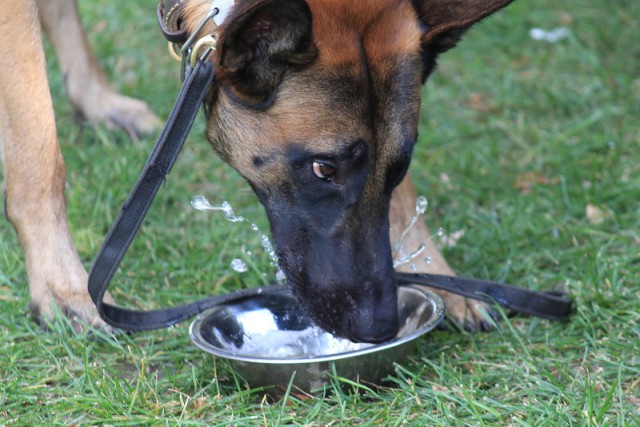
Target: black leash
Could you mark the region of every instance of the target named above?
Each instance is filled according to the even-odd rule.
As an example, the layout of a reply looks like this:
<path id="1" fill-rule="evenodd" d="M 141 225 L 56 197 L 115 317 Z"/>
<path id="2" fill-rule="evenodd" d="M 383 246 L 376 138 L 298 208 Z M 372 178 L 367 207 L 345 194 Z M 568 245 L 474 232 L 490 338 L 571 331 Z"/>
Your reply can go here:
<path id="1" fill-rule="evenodd" d="M 573 302 L 565 293 L 553 291 L 539 292 L 490 281 L 452 276 L 422 273 L 415 274 L 401 273 L 396 273 L 396 278 L 399 284 L 418 284 L 447 291 L 489 303 L 495 303 L 514 311 L 525 314 L 555 320 L 561 320 L 569 316 Z"/>
<path id="2" fill-rule="evenodd" d="M 209 61 L 199 60 L 186 78 L 170 116 L 141 174 L 123 206 L 94 261 L 89 276 L 88 286 L 90 295 L 101 317 L 110 325 L 127 331 L 139 331 L 163 328 L 190 318 L 216 303 L 223 302 L 224 297 L 215 297 L 172 308 L 144 312 L 117 307 L 103 302 L 104 295 L 114 274 L 137 232 L 160 186 L 164 183 L 166 175 L 170 172 L 185 141 L 205 96 L 213 80 L 213 64 Z"/>
<path id="3" fill-rule="evenodd" d="M 185 141 L 205 96 L 213 80 L 214 72 L 211 61 L 198 60 L 186 78 L 169 118 L 141 174 L 118 215 L 93 263 L 89 276 L 89 293 L 104 321 L 115 327 L 127 331 L 140 331 L 164 328 L 188 319 L 215 305 L 221 304 L 254 293 L 256 289 L 249 289 L 225 295 L 215 296 L 191 303 L 171 308 L 143 311 L 122 308 L 104 302 L 103 298 L 111 280 L 141 225 L 160 187 L 171 170 Z M 493 282 L 442 275 L 397 273 L 398 284 L 417 284 L 441 289 L 488 302 L 500 304 L 508 308 L 527 314 L 557 320 L 564 318 L 570 314 L 572 300 L 559 293 L 547 292 L 537 292 Z"/>

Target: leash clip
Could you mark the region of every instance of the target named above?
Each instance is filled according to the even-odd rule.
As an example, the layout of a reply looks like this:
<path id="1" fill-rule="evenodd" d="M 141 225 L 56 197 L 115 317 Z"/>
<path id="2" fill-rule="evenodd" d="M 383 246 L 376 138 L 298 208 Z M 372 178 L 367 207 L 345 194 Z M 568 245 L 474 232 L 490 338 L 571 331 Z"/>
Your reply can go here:
<path id="1" fill-rule="evenodd" d="M 216 0 L 212 0 L 210 7 L 208 12 L 180 49 L 180 53 L 178 56 L 177 46 L 172 44 L 169 50 L 173 57 L 181 60 L 181 77 L 183 82 L 195 65 L 198 59 L 205 60 L 211 52 L 215 50 L 217 42 L 217 37 L 213 34 L 208 34 L 196 40 L 202 29 L 211 21 L 216 28 L 223 21 L 234 1 L 223 1 L 221 5 L 216 6 Z M 206 46 L 206 50 L 200 55 L 200 50 Z"/>

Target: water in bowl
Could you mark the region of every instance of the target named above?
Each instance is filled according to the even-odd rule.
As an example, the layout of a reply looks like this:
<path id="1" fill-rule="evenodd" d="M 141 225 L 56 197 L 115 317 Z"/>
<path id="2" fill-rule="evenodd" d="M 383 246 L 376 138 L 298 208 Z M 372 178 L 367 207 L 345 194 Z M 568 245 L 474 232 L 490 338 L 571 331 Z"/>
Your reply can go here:
<path id="1" fill-rule="evenodd" d="M 214 329 L 213 333 L 217 340 L 224 345 L 230 353 L 238 355 L 266 358 L 305 358 L 332 355 L 364 349 L 373 345 L 369 343 L 355 343 L 347 339 L 339 338 L 314 325 L 309 326 L 300 330 L 280 330 L 270 310 L 264 309 L 250 311 L 238 314 L 236 320 L 241 324 L 244 331 L 240 345 L 236 342 L 231 342 L 218 330 Z"/>

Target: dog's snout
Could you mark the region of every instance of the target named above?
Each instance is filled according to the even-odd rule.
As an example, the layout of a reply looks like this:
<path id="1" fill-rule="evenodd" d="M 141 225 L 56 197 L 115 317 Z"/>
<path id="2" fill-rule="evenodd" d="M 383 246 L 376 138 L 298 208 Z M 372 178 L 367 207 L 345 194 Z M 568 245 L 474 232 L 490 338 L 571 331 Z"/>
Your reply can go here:
<path id="1" fill-rule="evenodd" d="M 371 288 L 365 287 L 355 295 L 350 295 L 351 304 L 343 310 L 343 317 L 339 321 L 340 325 L 337 325 L 343 336 L 355 342 L 380 343 L 391 339 L 396 336 L 399 326 L 397 300 L 397 287 L 391 282 L 384 281 L 374 284 L 372 293 Z"/>
<path id="2" fill-rule="evenodd" d="M 348 339 L 355 342 L 376 343 L 387 341 L 395 337 L 399 328 L 399 324 L 397 316 L 387 319 L 380 316 L 376 317 L 373 322 L 349 321 L 348 324 L 346 333 Z"/>
<path id="3" fill-rule="evenodd" d="M 341 338 L 345 338 L 355 342 L 378 343 L 390 340 L 395 337 L 399 329 L 398 311 L 397 288 L 393 282 L 382 281 L 376 283 L 376 289 L 362 287 L 354 288 L 343 283 L 341 288 L 327 292 L 318 281 L 310 286 L 293 288 L 298 301 L 314 322 L 323 329 Z"/>
<path id="4" fill-rule="evenodd" d="M 355 297 L 351 294 L 351 304 L 344 309 L 342 318 L 337 326 L 343 336 L 355 342 L 380 343 L 391 339 L 396 336 L 399 326 L 396 287 L 388 283 L 386 287 L 378 282 L 377 292 L 367 292 L 362 288 Z"/>

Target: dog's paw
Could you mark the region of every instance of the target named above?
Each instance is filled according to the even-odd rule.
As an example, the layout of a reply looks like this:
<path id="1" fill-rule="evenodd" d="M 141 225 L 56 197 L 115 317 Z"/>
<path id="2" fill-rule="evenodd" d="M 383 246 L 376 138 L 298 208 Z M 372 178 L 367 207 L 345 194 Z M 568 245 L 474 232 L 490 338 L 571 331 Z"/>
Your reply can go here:
<path id="1" fill-rule="evenodd" d="M 162 125 L 162 121 L 153 113 L 145 102 L 116 93 L 106 89 L 101 91 L 99 96 L 93 97 L 87 97 L 75 104 L 77 117 L 79 121 L 87 121 L 93 124 L 103 123 L 110 128 L 116 128 L 121 129 L 128 133 L 133 139 L 137 139 L 142 136 L 154 134 Z"/>
<path id="2" fill-rule="evenodd" d="M 485 303 L 478 300 L 463 297 L 459 295 L 441 291 L 439 293 L 443 298 L 445 302 L 447 320 L 448 320 L 460 328 L 469 331 L 493 331 L 496 321 L 499 317 L 495 310 Z"/>
<path id="3" fill-rule="evenodd" d="M 161 121 L 149 108 L 146 103 L 136 99 L 130 98 L 116 94 L 107 111 L 107 118 L 106 122 L 111 126 L 125 130 L 132 138 L 136 139 L 145 135 L 150 135 L 156 132 L 162 125 Z"/>
<path id="4" fill-rule="evenodd" d="M 52 324 L 58 316 L 65 316 L 69 321 L 72 328 L 79 333 L 87 329 L 95 330 L 99 330 L 110 334 L 114 332 L 113 328 L 104 322 L 100 317 L 95 306 L 88 293 L 80 294 L 70 294 L 66 295 L 61 299 L 55 297 L 50 293 L 37 297 L 32 297 L 29 306 L 31 316 L 46 330 L 50 330 Z M 107 293 L 104 300 L 111 303 L 113 300 Z"/>

